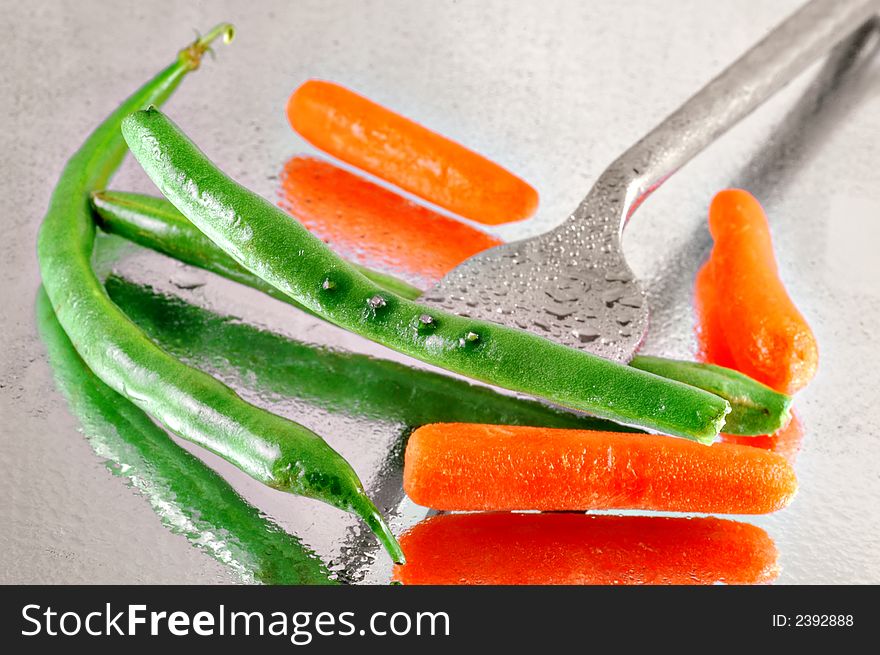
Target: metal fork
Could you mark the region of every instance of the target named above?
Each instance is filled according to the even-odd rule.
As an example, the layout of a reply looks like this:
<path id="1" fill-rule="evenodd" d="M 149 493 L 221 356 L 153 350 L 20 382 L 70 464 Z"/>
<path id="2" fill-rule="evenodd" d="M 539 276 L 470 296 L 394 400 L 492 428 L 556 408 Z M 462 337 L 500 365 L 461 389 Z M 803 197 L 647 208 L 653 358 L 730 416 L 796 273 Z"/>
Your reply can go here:
<path id="1" fill-rule="evenodd" d="M 423 295 L 420 301 L 459 314 L 525 329 L 567 345 L 621 362 L 629 362 L 648 330 L 648 306 L 644 290 L 629 268 L 621 249 L 622 231 L 630 217 L 646 198 L 683 165 L 798 75 L 803 69 L 877 14 L 879 0 L 813 0 L 793 14 L 617 159 L 602 174 L 582 202 L 561 226 L 540 236 L 492 248 L 463 262 Z"/>

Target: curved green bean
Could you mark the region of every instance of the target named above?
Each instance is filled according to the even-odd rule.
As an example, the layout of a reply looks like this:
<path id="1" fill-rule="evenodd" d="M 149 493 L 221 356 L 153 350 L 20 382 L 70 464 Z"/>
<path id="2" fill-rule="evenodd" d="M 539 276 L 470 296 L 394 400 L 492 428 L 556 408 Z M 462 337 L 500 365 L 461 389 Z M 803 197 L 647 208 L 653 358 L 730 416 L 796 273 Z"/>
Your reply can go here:
<path id="1" fill-rule="evenodd" d="M 545 398 L 556 403 L 607 418 L 709 443 L 716 437 L 731 406 L 714 394 L 563 346 L 529 333 L 429 309 L 390 293 L 370 281 L 277 207 L 228 178 L 161 112 L 152 108 L 134 113 L 123 121 L 123 134 L 133 154 L 163 194 L 211 240 L 244 267 L 323 318 L 384 345 L 427 362 L 476 379 Z"/>
<path id="2" fill-rule="evenodd" d="M 183 364 L 156 346 L 114 305 L 90 266 L 95 234 L 89 200 L 90 193 L 103 188 L 124 157 L 127 148 L 119 130 L 124 117 L 144 106 L 164 102 L 188 72 L 195 70 L 211 42 L 219 36 L 232 37 L 231 26 L 222 25 L 181 52 L 177 60 L 134 93 L 101 123 L 66 164 L 54 191 L 38 237 L 38 257 L 44 286 L 60 323 L 88 367 L 110 387 L 127 397 L 173 432 L 220 455 L 256 479 L 277 489 L 320 500 L 362 517 L 397 562 L 404 558 L 399 546 L 349 464 L 315 433 L 293 422 L 249 404 L 213 377 Z"/>
<path id="3" fill-rule="evenodd" d="M 166 199 L 126 192 L 104 192 L 94 195 L 93 202 L 100 226 L 108 232 L 127 238 L 131 241 L 259 290 L 308 312 L 306 308 L 238 264 L 204 235 Z M 727 415 L 724 427 L 726 433 L 747 436 L 770 434 L 784 426 L 790 418 L 789 410 L 791 399 L 734 370 L 707 364 L 640 355 L 636 355 L 628 365 L 714 393 L 731 403 L 732 411 Z M 386 290 L 409 299 L 416 299 L 420 294 L 419 290 L 391 276 L 360 267 L 361 272 Z M 439 414 L 431 421 L 482 422 L 475 420 L 456 419 L 456 403 L 449 403 L 446 417 Z M 350 379 L 347 384 L 358 388 L 365 397 L 371 395 L 371 389 Z M 347 396 L 346 390 L 334 384 L 341 397 Z M 395 408 L 388 406 L 385 410 L 393 412 Z M 407 408 L 411 401 L 401 405 Z"/>

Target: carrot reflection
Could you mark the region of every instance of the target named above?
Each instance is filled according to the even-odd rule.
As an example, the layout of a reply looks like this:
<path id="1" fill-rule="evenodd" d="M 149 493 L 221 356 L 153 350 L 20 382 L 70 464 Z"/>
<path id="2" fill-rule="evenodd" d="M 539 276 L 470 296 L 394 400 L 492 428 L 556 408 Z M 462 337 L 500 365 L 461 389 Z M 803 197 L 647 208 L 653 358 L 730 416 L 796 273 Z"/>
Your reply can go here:
<path id="1" fill-rule="evenodd" d="M 591 584 L 752 584 L 772 582 L 778 574 L 777 552 L 773 542 L 764 530 L 751 524 L 714 518 L 679 518 L 552 513 L 548 514 L 480 513 L 440 515 L 423 521 L 404 534 L 400 539 L 408 564 L 394 567 L 394 579 L 405 584 L 475 585 L 480 584 L 508 585 L 529 584 L 556 585 Z"/>
<path id="2" fill-rule="evenodd" d="M 338 253 L 358 263 L 401 274 L 427 288 L 464 260 L 477 253 L 501 243 L 497 238 L 420 205 L 326 161 L 311 156 L 295 156 L 287 162 L 281 175 L 280 206 L 292 214 L 317 236 L 332 246 Z"/>

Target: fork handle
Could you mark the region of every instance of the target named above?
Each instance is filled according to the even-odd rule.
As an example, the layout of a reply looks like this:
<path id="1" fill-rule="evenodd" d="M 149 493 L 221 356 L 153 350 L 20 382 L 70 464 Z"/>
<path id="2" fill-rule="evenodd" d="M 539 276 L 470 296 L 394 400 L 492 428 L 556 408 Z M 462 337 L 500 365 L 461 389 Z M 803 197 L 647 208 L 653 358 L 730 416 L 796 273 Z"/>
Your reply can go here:
<path id="1" fill-rule="evenodd" d="M 620 212 L 620 231 L 637 207 L 672 174 L 793 79 L 811 63 L 873 17 L 880 8 L 879 0 L 812 0 L 778 26 L 611 164 L 597 182 L 596 187 L 625 194 L 621 202 L 614 202 Z"/>

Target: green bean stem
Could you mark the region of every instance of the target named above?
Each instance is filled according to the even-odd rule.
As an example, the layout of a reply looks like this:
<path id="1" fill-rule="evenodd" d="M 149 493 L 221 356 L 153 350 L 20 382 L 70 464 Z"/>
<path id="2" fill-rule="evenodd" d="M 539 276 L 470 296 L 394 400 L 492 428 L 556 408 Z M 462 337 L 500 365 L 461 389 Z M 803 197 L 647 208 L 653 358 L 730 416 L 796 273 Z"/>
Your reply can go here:
<path id="1" fill-rule="evenodd" d="M 120 131 L 123 118 L 142 107 L 165 102 L 186 74 L 195 69 L 214 38 L 231 38 L 231 25 L 219 26 L 180 53 L 177 60 L 128 98 L 92 133 L 65 166 L 54 191 L 38 239 L 38 257 L 44 286 L 56 315 L 81 357 L 102 381 L 125 396 L 173 432 L 220 455 L 256 479 L 278 489 L 319 500 L 362 517 L 397 562 L 404 558 L 399 546 L 349 464 L 315 433 L 300 425 L 249 404 L 215 378 L 183 364 L 156 346 L 113 304 L 90 265 L 95 237 L 89 194 L 104 187 L 125 156 L 126 146 Z"/>

